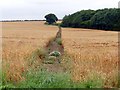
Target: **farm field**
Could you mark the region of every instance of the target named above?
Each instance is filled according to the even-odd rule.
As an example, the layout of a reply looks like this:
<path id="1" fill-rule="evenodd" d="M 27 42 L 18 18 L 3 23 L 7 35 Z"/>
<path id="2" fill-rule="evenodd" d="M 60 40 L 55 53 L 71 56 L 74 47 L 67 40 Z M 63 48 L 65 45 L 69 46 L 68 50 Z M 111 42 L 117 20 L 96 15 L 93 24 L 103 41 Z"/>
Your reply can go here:
<path id="1" fill-rule="evenodd" d="M 98 77 L 102 79 L 104 84 L 104 87 L 116 87 L 118 83 L 118 32 L 104 31 L 84 29 L 80 29 L 64 28 L 62 34 L 63 42 L 65 51 L 66 51 L 72 56 L 73 60 L 73 72 L 72 70 L 73 79 L 76 81 L 83 81 L 87 79 L 91 79 L 94 78 Z M 92 75 L 92 78 L 91 77 Z"/>
<path id="2" fill-rule="evenodd" d="M 12 81 L 16 82 L 22 79 L 21 75 L 26 69 L 27 71 L 27 61 L 24 60 L 24 58 L 28 57 L 32 52 L 39 48 L 41 48 L 45 46 L 49 39 L 55 36 L 57 31 L 57 27 L 49 26 L 45 26 L 43 23 L 45 22 L 3 22 L 2 25 L 2 43 L 3 53 L 2 51 L 3 68 L 7 74 L 7 79 L 8 81 Z M 9 68 L 8 66 L 9 64 Z"/>
<path id="3" fill-rule="evenodd" d="M 62 42 L 64 47 L 64 51 L 71 57 L 72 61 L 71 65 L 69 66 L 73 67 L 71 69 L 72 80 L 75 82 L 80 82 L 88 80 L 101 80 L 104 84 L 103 88 L 104 87 L 117 87 L 118 85 L 118 32 L 111 31 L 93 30 L 88 29 L 68 28 L 62 28 Z M 44 48 L 44 47 L 51 38 L 55 37 L 56 34 L 58 30 L 58 27 L 56 26 L 44 25 L 44 21 L 38 22 L 39 21 L 33 22 L 3 22 L 2 25 L 2 46 L 3 50 L 2 55 L 3 60 L 2 64 L 3 66 L 3 70 L 6 74 L 6 80 L 16 82 L 17 82 L 26 78 L 22 77 L 22 73 L 28 70 L 28 66 L 27 65 L 28 61 L 24 59 L 27 57 L 38 48 Z"/>

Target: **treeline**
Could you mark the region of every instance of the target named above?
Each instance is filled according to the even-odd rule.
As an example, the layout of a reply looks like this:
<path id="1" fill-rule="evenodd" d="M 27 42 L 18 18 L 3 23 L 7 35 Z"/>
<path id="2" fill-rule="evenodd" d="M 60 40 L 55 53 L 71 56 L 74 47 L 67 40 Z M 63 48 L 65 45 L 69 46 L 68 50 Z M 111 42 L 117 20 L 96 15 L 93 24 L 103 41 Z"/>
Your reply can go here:
<path id="1" fill-rule="evenodd" d="M 2 20 L 2 22 L 18 22 L 31 21 L 46 21 L 44 20 Z"/>
<path id="2" fill-rule="evenodd" d="M 61 25 L 62 27 L 66 27 L 81 28 L 85 28 L 96 29 L 109 30 L 113 30 L 120 31 L 120 9 L 114 8 L 112 9 L 107 9 L 91 10 L 83 10 L 70 15 L 64 17 L 62 22 Z"/>

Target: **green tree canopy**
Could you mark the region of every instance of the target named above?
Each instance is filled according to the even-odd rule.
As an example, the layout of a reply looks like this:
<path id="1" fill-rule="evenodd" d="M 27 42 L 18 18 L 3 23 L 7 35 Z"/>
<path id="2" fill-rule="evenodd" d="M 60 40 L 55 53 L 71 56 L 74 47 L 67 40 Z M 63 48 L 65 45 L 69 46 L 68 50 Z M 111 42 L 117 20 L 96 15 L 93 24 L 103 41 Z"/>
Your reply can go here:
<path id="1" fill-rule="evenodd" d="M 106 9 L 91 10 L 83 10 L 70 15 L 64 17 L 62 22 L 61 25 L 61 26 L 66 27 L 82 28 L 89 28 L 108 30 L 115 30 L 120 31 L 120 9 L 114 8 L 109 9 L 105 8 Z"/>
<path id="2" fill-rule="evenodd" d="M 58 22 L 58 19 L 55 14 L 49 14 L 45 16 L 46 20 L 46 21 L 48 24 L 52 24 L 56 22 L 57 20 Z"/>
<path id="3" fill-rule="evenodd" d="M 81 11 L 80 11 L 70 15 L 64 17 L 62 22 L 62 26 L 63 26 L 76 27 L 74 28 L 79 27 L 84 27 L 86 23 L 90 23 L 88 22 L 95 13 L 95 11 L 93 10 L 83 10 Z"/>
<path id="4" fill-rule="evenodd" d="M 91 27 L 99 29 L 110 30 L 118 30 L 119 29 L 120 31 L 120 9 L 104 9 L 104 10 L 97 12 L 91 19 Z"/>

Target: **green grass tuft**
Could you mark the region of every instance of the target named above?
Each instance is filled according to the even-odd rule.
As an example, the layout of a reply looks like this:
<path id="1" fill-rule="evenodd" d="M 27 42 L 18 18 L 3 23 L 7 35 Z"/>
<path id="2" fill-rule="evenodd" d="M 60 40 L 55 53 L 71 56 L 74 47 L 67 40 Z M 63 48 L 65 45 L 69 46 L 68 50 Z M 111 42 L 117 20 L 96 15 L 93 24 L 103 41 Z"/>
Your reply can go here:
<path id="1" fill-rule="evenodd" d="M 62 45 L 62 39 L 61 38 L 57 38 L 56 41 L 59 45 Z"/>
<path id="2" fill-rule="evenodd" d="M 44 70 L 39 70 L 41 71 L 35 72 L 31 71 L 27 73 L 27 79 L 19 84 L 20 89 L 21 88 L 25 88 L 23 87 L 28 88 L 67 88 L 71 87 L 71 82 L 72 82 L 70 78 L 70 75 L 67 73 L 54 73 L 48 72 Z"/>

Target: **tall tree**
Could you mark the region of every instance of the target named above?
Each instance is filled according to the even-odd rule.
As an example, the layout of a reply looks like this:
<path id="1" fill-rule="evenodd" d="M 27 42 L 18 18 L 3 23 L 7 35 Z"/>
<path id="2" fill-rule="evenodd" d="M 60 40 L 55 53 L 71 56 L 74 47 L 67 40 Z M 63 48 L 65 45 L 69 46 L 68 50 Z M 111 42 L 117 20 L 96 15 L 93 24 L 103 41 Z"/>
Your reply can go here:
<path id="1" fill-rule="evenodd" d="M 55 22 L 59 20 L 58 19 L 55 14 L 49 14 L 45 16 L 46 20 L 47 23 L 50 24 L 57 23 Z"/>

